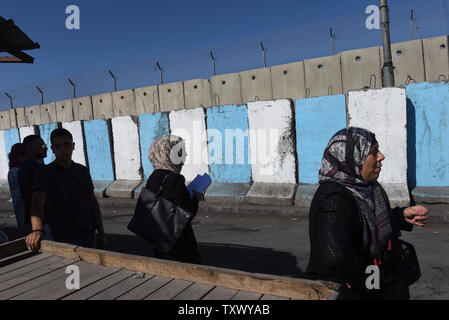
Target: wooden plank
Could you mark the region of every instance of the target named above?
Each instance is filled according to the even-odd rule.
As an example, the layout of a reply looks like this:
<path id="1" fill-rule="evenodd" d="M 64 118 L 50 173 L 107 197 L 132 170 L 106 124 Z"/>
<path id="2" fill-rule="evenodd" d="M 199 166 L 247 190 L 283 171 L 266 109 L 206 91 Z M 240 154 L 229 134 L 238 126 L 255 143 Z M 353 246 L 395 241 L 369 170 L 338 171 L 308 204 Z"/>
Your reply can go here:
<path id="1" fill-rule="evenodd" d="M 288 298 L 282 297 L 271 295 L 264 295 L 259 299 L 262 300 L 288 300 Z"/>
<path id="2" fill-rule="evenodd" d="M 124 268 L 150 274 L 160 275 L 194 282 L 198 282 L 231 288 L 237 290 L 256 291 L 261 293 L 292 298 L 310 300 L 318 300 L 327 299 L 331 293 L 338 291 L 340 285 L 330 282 L 301 279 L 262 274 L 258 274 L 200 265 L 196 265 L 152 258 L 136 256 L 132 255 L 79 247 L 68 250 L 64 244 L 48 241 L 42 241 L 41 246 L 42 252 L 61 255 L 67 257 L 66 254 L 79 256 L 81 260 L 91 263 L 118 268 Z"/>
<path id="3" fill-rule="evenodd" d="M 2 275 L 11 271 L 36 262 L 47 258 L 51 256 L 52 255 L 42 253 L 34 256 L 12 264 L 7 265 L 0 268 L 0 275 Z"/>
<path id="4" fill-rule="evenodd" d="M 262 296 L 262 294 L 248 291 L 239 291 L 230 299 L 233 300 L 259 300 Z"/>
<path id="5" fill-rule="evenodd" d="M 61 268 L 52 272 L 39 277 L 11 288 L 5 291 L 0 292 L 0 300 L 7 300 L 19 295 L 57 279 L 62 278 L 66 279 L 68 275 L 65 272 L 65 268 Z"/>
<path id="6" fill-rule="evenodd" d="M 107 289 L 133 275 L 135 272 L 123 269 L 122 269 L 117 272 L 112 274 L 107 277 L 96 282 L 65 297 L 63 300 L 86 300 Z"/>
<path id="7" fill-rule="evenodd" d="M 179 294 L 174 297 L 173 300 L 199 300 L 201 299 L 215 287 L 214 285 L 201 283 L 195 282 L 197 283 L 194 283 L 185 290 L 183 291 Z"/>
<path id="8" fill-rule="evenodd" d="M 170 300 L 174 297 L 193 284 L 193 282 L 179 279 L 173 279 L 175 280 L 171 281 L 161 288 L 145 298 L 144 300 Z"/>
<path id="9" fill-rule="evenodd" d="M 168 283 L 173 280 L 173 278 L 161 276 L 156 276 L 145 282 L 140 286 L 132 290 L 118 298 L 117 300 L 141 300 L 143 299 Z"/>
<path id="10" fill-rule="evenodd" d="M 28 258 L 38 254 L 37 252 L 29 250 L 28 250 L 3 258 L 4 259 L 0 259 L 0 267 L 1 267 L 20 261 Z"/>
<path id="11" fill-rule="evenodd" d="M 30 272 L 43 266 L 62 261 L 64 258 L 56 256 L 52 256 L 45 259 L 41 260 L 24 266 L 20 268 L 16 269 L 4 274 L 0 275 L 0 283 L 4 282 L 17 277 L 21 275 L 26 274 Z"/>
<path id="12" fill-rule="evenodd" d="M 216 287 L 206 295 L 202 300 L 229 300 L 238 292 L 237 290 L 223 287 Z"/>
<path id="13" fill-rule="evenodd" d="M 89 300 L 114 300 L 123 295 L 147 281 L 154 277 L 153 275 L 147 275 L 143 278 L 139 278 L 133 279 L 132 276 L 136 272 L 131 272 L 126 279 L 118 283 L 98 294 L 90 298 Z"/>
<path id="14" fill-rule="evenodd" d="M 42 286 L 15 297 L 11 300 L 58 300 L 74 292 L 66 288 L 66 277 L 63 277 L 50 282 Z M 80 268 L 80 290 L 113 273 L 118 271 L 118 269 L 98 266 L 81 261 L 75 264 Z"/>
<path id="15" fill-rule="evenodd" d="M 3 291 L 32 280 L 46 274 L 50 273 L 54 271 L 65 267 L 76 262 L 71 259 L 65 259 L 58 257 L 56 257 L 60 260 L 56 260 L 51 263 L 38 268 L 31 270 L 30 271 L 12 278 L 7 281 L 0 283 L 0 291 Z"/>
<path id="16" fill-rule="evenodd" d="M 0 245 L 0 259 L 2 259 L 19 253 L 28 250 L 26 243 L 25 238 L 21 238 L 16 240 L 1 244 Z"/>

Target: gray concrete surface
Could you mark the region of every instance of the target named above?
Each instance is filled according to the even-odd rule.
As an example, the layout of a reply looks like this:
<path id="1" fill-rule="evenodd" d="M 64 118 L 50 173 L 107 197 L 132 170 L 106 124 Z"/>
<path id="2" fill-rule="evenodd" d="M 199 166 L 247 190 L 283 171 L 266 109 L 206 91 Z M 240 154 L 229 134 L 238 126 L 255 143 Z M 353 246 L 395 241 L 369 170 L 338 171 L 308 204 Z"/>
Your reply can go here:
<path id="1" fill-rule="evenodd" d="M 199 248 L 204 264 L 253 272 L 298 277 L 303 277 L 308 263 L 309 249 L 308 223 L 306 214 L 298 217 L 275 215 L 277 208 L 272 208 L 270 213 L 262 214 L 240 210 L 241 206 L 234 206 L 234 212 L 222 211 L 203 202 L 200 210 L 192 224 L 199 244 Z M 411 287 L 411 299 L 449 300 L 449 255 L 449 219 L 444 223 L 433 218 L 426 228 L 417 228 L 411 233 L 403 232 L 403 239 L 415 245 L 420 262 L 423 275 L 419 281 Z M 134 208 L 135 200 L 110 200 L 102 199 L 101 204 L 108 243 L 108 250 L 152 257 L 153 250 L 145 241 L 132 234 L 126 227 L 131 218 Z M 10 202 L 1 201 L 0 206 L 0 225 L 6 223 L 6 233 L 12 237 L 16 235 L 15 220 Z M 449 205 L 427 205 L 433 216 L 449 216 Z"/>

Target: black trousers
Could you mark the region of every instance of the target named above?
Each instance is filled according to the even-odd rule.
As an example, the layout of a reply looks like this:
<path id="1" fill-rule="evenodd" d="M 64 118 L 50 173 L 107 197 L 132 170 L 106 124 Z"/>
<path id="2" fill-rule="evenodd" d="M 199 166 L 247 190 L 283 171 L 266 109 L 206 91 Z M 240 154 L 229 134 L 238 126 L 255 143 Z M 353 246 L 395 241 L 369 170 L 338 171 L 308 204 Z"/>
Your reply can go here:
<path id="1" fill-rule="evenodd" d="M 198 249 L 197 242 L 190 222 L 185 228 L 178 239 L 171 248 L 167 254 L 155 248 L 154 255 L 155 258 L 172 260 L 182 262 L 196 264 L 201 264 L 201 260 Z"/>

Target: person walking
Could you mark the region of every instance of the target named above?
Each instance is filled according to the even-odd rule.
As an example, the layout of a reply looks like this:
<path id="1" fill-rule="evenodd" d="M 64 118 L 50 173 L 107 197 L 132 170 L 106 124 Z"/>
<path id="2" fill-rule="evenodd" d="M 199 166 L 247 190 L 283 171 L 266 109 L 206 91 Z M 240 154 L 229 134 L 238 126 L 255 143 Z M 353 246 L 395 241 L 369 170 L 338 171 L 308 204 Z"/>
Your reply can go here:
<path id="1" fill-rule="evenodd" d="M 194 191 L 194 197 L 190 199 L 190 195 L 185 184 L 185 177 L 180 173 L 187 155 L 185 151 L 184 140 L 178 136 L 172 135 L 167 135 L 154 141 L 150 147 L 148 157 L 154 168 L 154 171 L 148 179 L 145 187 L 156 194 L 165 178 L 166 178 L 161 197 L 172 202 L 187 211 L 195 215 L 199 207 L 198 202 L 204 199 L 204 195 Z M 196 264 L 201 264 L 201 260 L 194 232 L 189 222 L 168 253 L 165 253 L 155 248 L 154 257 Z"/>
<path id="2" fill-rule="evenodd" d="M 402 242 L 398 239 L 401 235 L 400 230 L 412 231 L 414 225 L 422 227 L 426 225 L 428 217 L 428 209 L 421 206 L 390 209 L 389 200 L 384 190 L 377 180 L 381 172 L 382 162 L 386 157 L 379 151 L 379 146 L 374 134 L 363 128 L 350 127 L 341 130 L 333 136 L 326 147 L 319 172 L 319 186 L 312 200 L 309 218 L 309 232 L 311 248 L 307 272 L 312 278 L 342 283 L 341 299 L 409 299 L 409 280 L 407 274 L 414 266 L 407 266 L 408 270 L 403 269 L 400 255 Z M 366 271 L 368 266 L 375 266 L 379 272 L 379 288 L 372 288 L 367 286 L 368 275 Z"/>

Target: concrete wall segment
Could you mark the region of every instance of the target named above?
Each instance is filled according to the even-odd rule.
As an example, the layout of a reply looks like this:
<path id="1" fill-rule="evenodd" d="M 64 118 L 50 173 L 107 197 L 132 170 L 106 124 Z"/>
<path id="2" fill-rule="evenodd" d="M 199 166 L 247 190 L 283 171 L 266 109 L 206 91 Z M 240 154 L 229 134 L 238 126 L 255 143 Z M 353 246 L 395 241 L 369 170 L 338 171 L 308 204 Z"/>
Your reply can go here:
<path id="1" fill-rule="evenodd" d="M 305 98 L 305 80 L 304 61 L 275 66 L 271 67 L 271 77 L 273 93 L 273 99 L 275 100 L 288 98 L 293 99 L 300 99 Z"/>
<path id="2" fill-rule="evenodd" d="M 211 77 L 212 99 L 212 105 L 216 106 L 227 105 L 239 105 L 243 102 L 242 98 L 241 83 L 240 74 L 236 73 L 230 73 L 232 74 L 217 75 Z"/>

